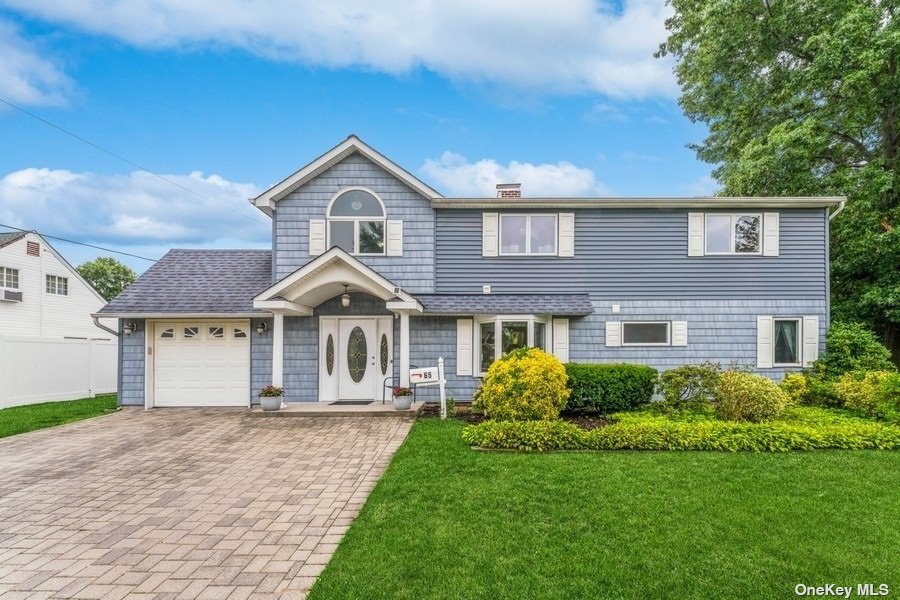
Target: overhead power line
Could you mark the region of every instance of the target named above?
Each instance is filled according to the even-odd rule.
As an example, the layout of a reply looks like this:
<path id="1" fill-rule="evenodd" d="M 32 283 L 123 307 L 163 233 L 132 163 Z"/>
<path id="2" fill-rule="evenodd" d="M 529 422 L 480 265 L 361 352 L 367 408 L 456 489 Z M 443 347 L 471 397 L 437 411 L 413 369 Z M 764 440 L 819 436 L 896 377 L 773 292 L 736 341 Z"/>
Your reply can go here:
<path id="1" fill-rule="evenodd" d="M 157 178 L 189 193 L 208 201 L 220 204 L 232 212 L 256 223 L 262 223 L 264 222 L 226 205 L 218 200 L 211 198 L 161 175 L 129 159 L 105 148 L 56 124 L 5 99 L 0 96 L 0 102 L 40 122 L 80 141 L 98 150 L 130 165 L 148 173 Z"/>
<path id="2" fill-rule="evenodd" d="M 7 225 L 0 223 L 0 227 L 2 227 L 26 233 L 35 233 L 45 238 L 56 240 L 68 243 L 87 247 L 144 260 L 156 263 L 156 259 L 146 257 L 130 253 L 112 249 L 92 244 L 69 239 L 42 233 L 35 230 L 30 230 Z"/>

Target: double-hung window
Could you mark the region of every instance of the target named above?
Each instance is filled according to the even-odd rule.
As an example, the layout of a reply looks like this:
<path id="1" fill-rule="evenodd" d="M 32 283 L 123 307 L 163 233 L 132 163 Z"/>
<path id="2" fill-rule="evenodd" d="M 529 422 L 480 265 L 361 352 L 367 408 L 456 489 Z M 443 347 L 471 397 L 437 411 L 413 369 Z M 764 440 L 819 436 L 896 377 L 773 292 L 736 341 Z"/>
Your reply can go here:
<path id="1" fill-rule="evenodd" d="M 532 315 L 521 316 L 493 316 L 476 319 L 478 342 L 478 357 L 477 361 L 480 373 L 485 373 L 493 362 L 508 353 L 521 348 L 530 347 L 535 347 L 548 350 L 548 319 Z"/>
<path id="2" fill-rule="evenodd" d="M 18 289 L 19 285 L 19 270 L 7 267 L 0 266 L 0 288 L 5 288 Z"/>
<path id="3" fill-rule="evenodd" d="M 775 318 L 773 321 L 773 334 L 774 339 L 773 352 L 773 358 L 774 366 L 796 366 L 801 364 L 800 347 L 801 320 L 798 318 Z"/>
<path id="4" fill-rule="evenodd" d="M 499 215 L 500 233 L 500 255 L 557 255 L 557 214 L 507 214 Z"/>
<path id="5" fill-rule="evenodd" d="M 706 213 L 705 218 L 705 253 L 709 255 L 724 254 L 760 254 L 762 246 L 761 232 L 762 216 L 758 213 L 738 213 L 732 214 Z"/>
<path id="6" fill-rule="evenodd" d="M 329 207 L 327 215 L 328 227 L 328 247 L 338 246 L 353 255 L 385 255 L 385 209 L 381 200 L 371 192 L 361 189 L 350 189 L 336 197 Z"/>
<path id="7" fill-rule="evenodd" d="M 46 275 L 46 293 L 57 295 L 68 295 L 68 278 L 52 275 Z"/>

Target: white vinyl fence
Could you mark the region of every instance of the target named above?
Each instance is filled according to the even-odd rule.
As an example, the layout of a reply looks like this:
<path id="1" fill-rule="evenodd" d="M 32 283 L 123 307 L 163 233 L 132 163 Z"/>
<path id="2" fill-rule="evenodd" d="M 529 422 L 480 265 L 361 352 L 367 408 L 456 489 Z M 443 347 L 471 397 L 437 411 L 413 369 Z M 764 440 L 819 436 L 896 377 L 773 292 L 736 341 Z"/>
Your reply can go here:
<path id="1" fill-rule="evenodd" d="M 116 392 L 117 384 L 117 340 L 98 340 L 24 337 L 0 335 L 0 408 L 44 402 L 75 399 Z"/>

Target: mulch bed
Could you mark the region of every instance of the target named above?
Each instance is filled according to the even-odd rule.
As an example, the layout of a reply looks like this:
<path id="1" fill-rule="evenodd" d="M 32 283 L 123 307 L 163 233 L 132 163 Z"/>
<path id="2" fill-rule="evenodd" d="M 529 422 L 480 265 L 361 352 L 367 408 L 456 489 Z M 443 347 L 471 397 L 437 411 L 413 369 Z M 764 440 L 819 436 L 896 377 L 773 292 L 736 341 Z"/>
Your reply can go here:
<path id="1" fill-rule="evenodd" d="M 577 414 L 571 414 L 563 413 L 560 417 L 561 419 L 572 423 L 585 430 L 589 430 L 605 426 L 611 423 L 607 420 L 597 415 Z M 451 417 L 463 421 L 470 424 L 476 424 L 485 420 L 484 414 L 473 412 L 470 405 L 466 404 L 456 404 L 456 414 Z M 425 405 L 420 415 L 431 417 L 439 417 L 440 413 L 440 405 L 430 403 Z"/>

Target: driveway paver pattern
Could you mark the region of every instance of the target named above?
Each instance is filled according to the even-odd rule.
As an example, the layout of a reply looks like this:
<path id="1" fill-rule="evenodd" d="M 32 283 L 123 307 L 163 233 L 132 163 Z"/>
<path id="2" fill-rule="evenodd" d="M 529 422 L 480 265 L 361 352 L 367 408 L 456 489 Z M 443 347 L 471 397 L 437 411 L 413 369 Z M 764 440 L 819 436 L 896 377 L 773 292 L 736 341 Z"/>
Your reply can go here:
<path id="1" fill-rule="evenodd" d="M 115 414 L 0 440 L 0 598 L 239 598 L 303 597 L 328 560 L 411 426 L 411 420 L 385 417 L 253 419 L 242 409 L 125 409 Z"/>

